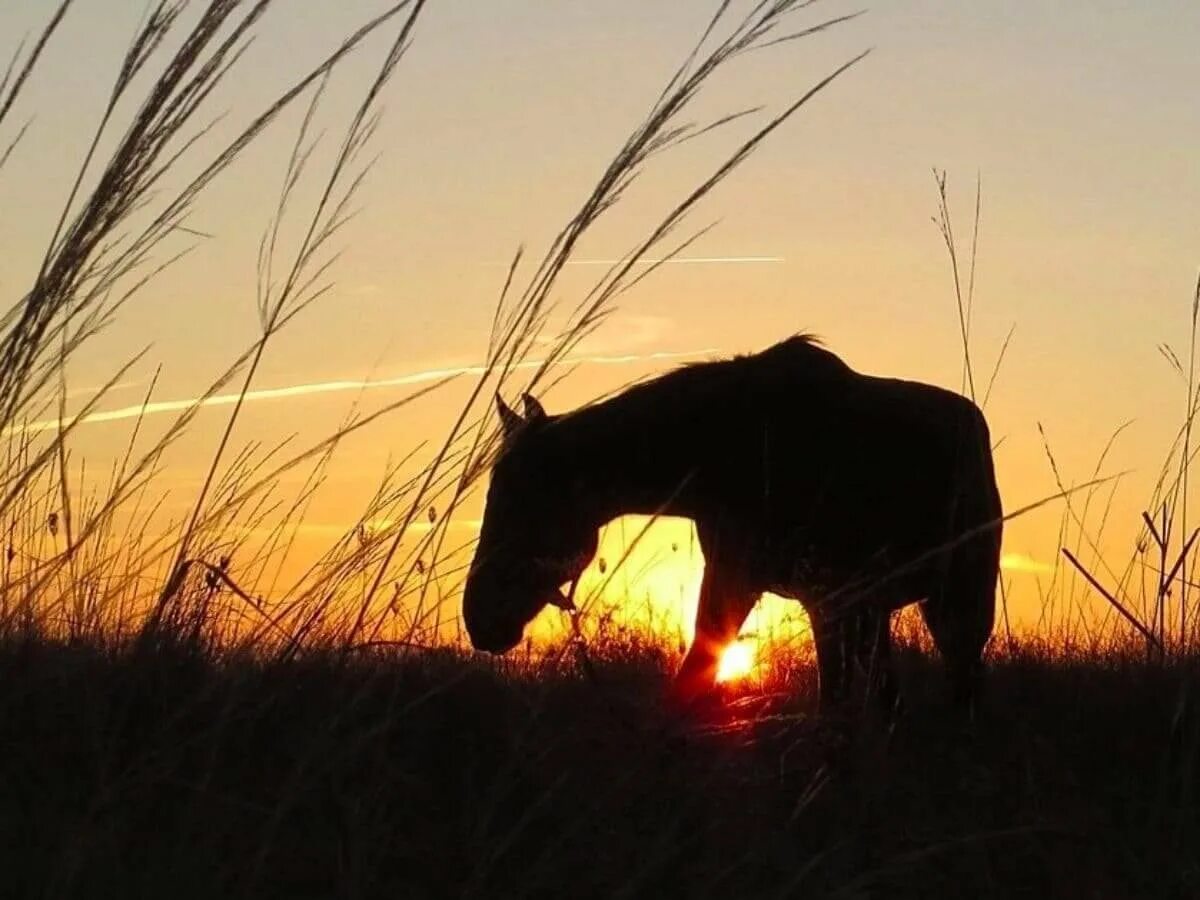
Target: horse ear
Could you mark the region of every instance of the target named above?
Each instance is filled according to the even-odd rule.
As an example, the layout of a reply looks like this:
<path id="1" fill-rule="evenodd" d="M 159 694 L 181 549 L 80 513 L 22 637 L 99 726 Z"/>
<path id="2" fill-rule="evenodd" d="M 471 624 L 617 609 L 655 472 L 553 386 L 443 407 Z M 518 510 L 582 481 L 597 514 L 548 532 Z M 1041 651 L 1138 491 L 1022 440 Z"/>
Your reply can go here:
<path id="1" fill-rule="evenodd" d="M 505 437 L 510 437 L 525 425 L 525 420 L 515 411 L 508 406 L 498 394 L 496 397 L 496 403 Z"/>
<path id="2" fill-rule="evenodd" d="M 529 393 L 525 393 L 522 397 L 525 413 L 525 419 L 530 422 L 547 418 L 547 414 L 540 402 Z"/>

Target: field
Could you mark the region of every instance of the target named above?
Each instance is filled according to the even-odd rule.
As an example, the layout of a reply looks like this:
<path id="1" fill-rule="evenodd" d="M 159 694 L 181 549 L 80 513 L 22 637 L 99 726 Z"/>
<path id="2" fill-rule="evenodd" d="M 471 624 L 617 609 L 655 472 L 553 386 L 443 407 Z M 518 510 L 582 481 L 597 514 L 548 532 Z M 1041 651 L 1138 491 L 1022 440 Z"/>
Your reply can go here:
<path id="1" fill-rule="evenodd" d="M 1191 303 L 1190 338 L 1161 350 L 1183 386 L 1174 441 L 1162 450 L 1128 560 L 1103 540 L 1119 479 L 1105 465 L 1115 434 L 1085 479 L 1069 479 L 1044 441 L 1058 491 L 1008 515 L 1054 506 L 1063 518 L 1037 629 L 1011 629 L 1004 582 L 983 702 L 970 717 L 949 704 L 938 661 L 909 615 L 895 625 L 904 711 L 889 721 L 860 698 L 838 714 L 820 717 L 810 647 L 766 644 L 753 677 L 728 681 L 712 702 L 684 712 L 664 700 L 682 648 L 656 631 L 614 625 L 603 609 L 583 608 L 575 637 L 527 643 L 502 658 L 470 652 L 457 622 L 473 541 L 462 537 L 504 438 L 493 400 L 549 390 L 630 291 L 709 233 L 693 220 L 710 195 L 781 127 L 867 54 L 851 58 L 780 108 L 706 112 L 698 99 L 730 62 L 760 51 L 785 52 L 857 15 L 808 20 L 804 0 L 715 5 L 708 28 L 542 253 L 518 249 L 502 277 L 481 362 L 430 376 L 309 445 L 242 440 L 246 409 L 280 333 L 330 292 L 369 178 L 384 101 L 419 30 L 426 0 L 396 3 L 347 36 L 284 91 L 231 125 L 209 108 L 278 3 L 153 4 L 115 70 L 115 84 L 50 233 L 0 322 L 0 532 L 0 895 L 18 897 L 973 897 L 1188 898 L 1200 896 L 1200 652 L 1192 425 L 1200 406 L 1196 342 L 1200 288 Z M 252 303 L 259 327 L 192 400 L 159 402 L 157 369 L 139 406 L 110 412 L 122 381 L 148 362 L 143 352 L 118 360 L 100 388 L 79 389 L 72 366 L 119 323 L 124 307 L 210 238 L 192 219 L 202 197 L 271 132 L 286 133 L 278 199 L 264 212 Z M 350 440 L 450 389 L 444 433 L 410 435 L 369 498 L 318 554 L 297 558 L 307 513 Z M 627 251 L 581 291 L 560 277 L 598 224 L 684 143 L 714 135 L 730 142 L 708 174 L 630 236 Z M 981 354 L 971 325 L 981 188 L 969 247 L 955 236 L 945 172 L 935 172 L 937 218 L 953 281 L 964 392 L 985 408 L 1009 342 Z M 18 178 L 29 111 L 21 105 L 74 2 L 65 0 L 0 72 L 0 181 Z M 210 406 L 225 410 L 180 512 L 162 505 L 178 448 Z M 336 127 L 325 122 L 330 86 L 352 58 L 375 67 Z M 89 460 L 78 448 L 89 423 L 128 421 L 115 456 Z M 626 560 L 597 560 L 589 571 L 601 594 Z"/>

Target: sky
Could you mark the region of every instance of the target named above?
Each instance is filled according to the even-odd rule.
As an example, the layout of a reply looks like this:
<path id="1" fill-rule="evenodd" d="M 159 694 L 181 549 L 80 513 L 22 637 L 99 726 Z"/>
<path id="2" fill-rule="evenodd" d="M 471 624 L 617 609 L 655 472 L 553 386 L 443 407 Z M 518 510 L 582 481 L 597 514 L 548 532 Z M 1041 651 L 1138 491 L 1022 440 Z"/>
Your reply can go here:
<path id="1" fill-rule="evenodd" d="M 933 167 L 946 169 L 954 225 L 967 243 L 978 177 L 983 187 L 972 348 L 979 368 L 989 372 L 1010 328 L 1013 335 L 988 406 L 1005 505 L 1014 509 L 1056 491 L 1039 424 L 1066 482 L 1085 482 L 1111 432 L 1130 420 L 1105 467 L 1125 472 L 1107 539 L 1127 548 L 1147 490 L 1181 417 L 1186 395 L 1158 346 L 1186 351 L 1190 303 L 1200 257 L 1200 110 L 1192 87 L 1200 81 L 1200 7 L 1188 2 L 898 0 L 867 5 L 866 14 L 837 28 L 736 63 L 701 99 L 698 116 L 761 105 L 777 110 L 843 61 L 870 47 L 874 52 L 809 104 L 704 204 L 693 224 L 720 223 L 687 253 L 622 299 L 619 312 L 579 352 L 586 360 L 544 399 L 551 411 L 569 407 L 685 360 L 752 351 L 800 330 L 815 332 L 857 369 L 959 387 L 961 350 L 949 264 L 937 227 Z M 432 0 L 389 92 L 373 148 L 379 154 L 335 272 L 337 288 L 271 345 L 236 438 L 243 441 L 327 434 L 354 404 L 369 411 L 438 373 L 479 364 L 507 263 L 521 244 L 535 257 L 576 208 L 706 24 L 715 2 L 664 0 Z M 148 354 L 103 404 L 107 411 L 137 405 L 159 366 L 155 399 L 166 405 L 191 398 L 255 336 L 254 259 L 299 119 L 292 114 L 241 160 L 202 200 L 190 225 L 213 236 L 144 293 L 74 362 L 70 387 L 82 393 L 143 347 Z M 143 4 L 140 0 L 78 0 L 17 113 L 31 128 L 0 179 L 0 293 L 13 299 L 28 285 Z M 216 138 L 247 118 L 383 3 L 287 0 L 269 14 L 239 71 L 212 98 Z M 588 263 L 618 257 L 732 148 L 732 132 L 699 141 L 657 165 L 584 246 L 561 288 L 567 302 L 604 270 Z M 444 427 L 457 387 L 388 418 L 345 447 L 328 496 L 314 507 L 314 534 L 351 520 L 385 464 Z M 1005 546 L 1022 616 L 1038 616 L 1040 570 L 1056 558 L 1061 505 L 1011 524 Z M 180 504 L 201 478 L 228 406 L 206 409 L 162 476 Z M 320 122 L 332 132 L 345 120 L 384 44 L 376 39 L 331 84 Z M 7 0 L 0 8 L 0 54 L 8 54 L 50 11 L 48 0 Z M 128 420 L 112 416 L 81 429 L 75 453 L 103 465 L 125 446 Z M 824 0 L 803 21 L 857 11 L 859 6 Z"/>

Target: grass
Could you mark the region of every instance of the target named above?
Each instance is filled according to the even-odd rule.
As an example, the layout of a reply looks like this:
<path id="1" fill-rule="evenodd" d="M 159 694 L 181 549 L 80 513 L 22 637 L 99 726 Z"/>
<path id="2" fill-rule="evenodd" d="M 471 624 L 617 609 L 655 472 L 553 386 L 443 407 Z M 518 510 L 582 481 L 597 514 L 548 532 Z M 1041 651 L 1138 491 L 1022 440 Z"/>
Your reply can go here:
<path id="1" fill-rule="evenodd" d="M 739 15 L 725 2 L 568 222 L 531 265 L 518 250 L 500 290 L 485 363 L 447 433 L 390 465 L 357 520 L 294 576 L 296 535 L 345 442 L 417 397 L 410 394 L 306 447 L 238 445 L 239 402 L 221 428 L 199 489 L 180 520 L 163 516 L 157 480 L 204 399 L 232 385 L 245 398 L 277 334 L 332 289 L 346 227 L 369 172 L 382 99 L 420 30 L 423 0 L 398 3 L 332 47 L 323 61 L 218 142 L 207 103 L 283 3 L 219 0 L 210 4 L 152 3 L 123 60 L 34 278 L 0 321 L 0 421 L 6 448 L 0 479 L 0 842 L 6 891 L 15 896 L 780 896 L 1187 897 L 1199 894 L 1197 651 L 1196 557 L 1187 500 L 1194 441 L 1197 293 L 1188 352 L 1163 351 L 1186 385 L 1183 421 L 1149 502 L 1144 538 L 1123 569 L 1098 554 L 1112 495 L 1101 476 L 1107 447 L 1083 487 L 1063 476 L 1046 446 L 1064 503 L 1062 547 L 1070 553 L 1052 578 L 1039 638 L 1012 634 L 994 642 L 988 703 L 973 724 L 949 716 L 920 632 L 902 623 L 900 667 L 910 711 L 892 730 L 865 714 L 816 721 L 813 668 L 804 648 L 775 647 L 769 667 L 701 716 L 684 720 L 658 702 L 679 652 L 646 635 L 585 621 L 588 640 L 497 661 L 470 655 L 445 639 L 469 547 L 449 527 L 481 483 L 498 444 L 492 397 L 545 387 L 636 284 L 708 231 L 690 219 L 723 180 L 859 56 L 771 115 L 753 109 L 691 122 L 695 101 L 732 61 L 839 25 L 850 15 L 800 22 L 810 2 L 765 0 Z M 190 223 L 196 201 L 264 133 L 296 128 L 256 259 L 259 330 L 161 436 L 148 441 L 136 421 L 124 453 L 101 478 L 73 453 L 76 429 L 144 354 L 118 365 L 107 385 L 68 413 L 69 363 L 131 300 L 209 237 Z M 597 223 L 678 146 L 747 126 L 702 181 L 671 204 L 588 290 L 565 299 L 559 275 Z M 64 0 L 0 76 L 0 177 L 11 177 L 36 121 L 21 104 L 73 2 Z M 950 256 L 963 353 L 963 388 L 987 401 L 1009 341 L 988 373 L 972 365 L 972 312 L 981 203 L 978 183 L 970 255 L 958 253 L 944 172 L 937 174 L 939 227 Z M 324 90 L 349 54 L 363 52 L 384 40 L 375 71 L 340 131 L 325 126 Z M 1094 591 L 1111 605 L 1109 619 L 1079 618 L 1081 598 Z M 277 493 L 280 475 L 304 474 L 294 495 Z M 567 325 L 547 342 L 548 320 Z"/>
<path id="2" fill-rule="evenodd" d="M 986 712 L 970 727 L 946 714 L 938 668 L 915 650 L 899 654 L 909 712 L 890 733 L 868 719 L 850 728 L 809 716 L 814 700 L 810 666 L 782 667 L 762 688 L 738 693 L 701 719 L 682 721 L 659 703 L 673 657 L 652 646 L 606 641 L 595 646 L 590 676 L 571 660 L 490 662 L 452 650 L 381 651 L 350 658 L 336 652 L 277 662 L 250 655 L 216 662 L 201 647 L 163 644 L 141 657 L 93 645 L 9 639 L 0 648 L 5 879 L 12 896 L 548 897 L 553 896 L 837 897 L 912 896 L 1192 897 L 1200 888 L 1199 714 L 1194 697 L 1178 708 L 1179 685 L 1196 674 L 1196 659 L 1158 667 L 1135 650 L 1065 657 L 1026 646 L 994 659 Z"/>
<path id="3" fill-rule="evenodd" d="M 232 384 L 244 399 L 278 333 L 331 290 L 342 238 L 369 173 L 382 99 L 418 31 L 425 0 L 398 2 L 332 47 L 327 56 L 221 143 L 206 124 L 208 98 L 239 66 L 253 39 L 281 10 L 272 0 L 221 0 L 195 11 L 185 2 L 154 4 L 129 45 L 91 147 L 80 166 L 34 282 L 3 320 L 0 426 L 9 445 L 0 508 L 12 540 L 1 625 L 35 620 L 49 632 L 74 627 L 84 587 L 93 637 L 131 636 L 151 642 L 175 628 L 205 629 L 211 639 L 290 655 L 310 641 L 352 647 L 381 640 L 429 640 L 461 578 L 464 548 L 453 541 L 448 527 L 486 473 L 500 434 L 491 408 L 494 395 L 543 388 L 570 360 L 571 351 L 605 321 L 618 299 L 708 230 L 689 224 L 697 207 L 767 139 L 861 56 L 838 67 L 773 116 L 752 108 L 704 121 L 688 119 L 706 85 L 737 60 L 833 28 L 854 15 L 798 22 L 810 2 L 779 0 L 756 4 L 740 16 L 720 3 L 695 45 L 537 263 L 527 268 L 519 249 L 501 289 L 483 365 L 446 433 L 383 472 L 375 495 L 344 535 L 288 585 L 282 575 L 307 507 L 345 440 L 453 378 L 401 397 L 371 416 L 349 416 L 344 427 L 307 448 L 237 446 L 240 398 L 222 428 L 189 511 L 177 521 L 157 515 L 155 480 L 206 399 Z M 67 413 L 69 363 L 99 331 L 111 326 L 125 303 L 208 237 L 187 224 L 198 196 L 237 165 L 241 152 L 291 115 L 298 120 L 291 152 L 282 164 L 278 202 L 267 213 L 257 261 L 255 305 L 261 331 L 155 441 L 140 440 L 141 420 L 107 483 L 92 480 L 82 497 L 83 469 L 70 453 L 75 431 L 144 354 L 133 357 L 78 409 Z M 754 123 L 697 186 L 682 193 L 581 296 L 563 299 L 558 277 L 596 224 L 679 146 L 740 124 Z M 325 87 L 345 60 L 382 34 L 388 38 L 375 73 L 340 132 L 323 128 Z M 29 50 L 19 46 L 0 88 L 0 129 L 5 126 L 74 0 L 64 0 Z M 295 498 L 274 494 L 279 477 L 295 471 L 307 479 Z M 175 195 L 160 189 L 168 172 L 186 186 Z M 566 323 L 546 341 L 542 332 L 552 317 Z M 248 546 L 247 531 L 269 532 L 259 547 Z M 48 546 L 42 529 L 52 514 L 56 539 Z M 28 129 L 21 127 L 10 144 L 18 150 Z M 133 535 L 121 536 L 129 520 L 138 523 Z M 97 148 L 115 145 L 106 159 Z"/>

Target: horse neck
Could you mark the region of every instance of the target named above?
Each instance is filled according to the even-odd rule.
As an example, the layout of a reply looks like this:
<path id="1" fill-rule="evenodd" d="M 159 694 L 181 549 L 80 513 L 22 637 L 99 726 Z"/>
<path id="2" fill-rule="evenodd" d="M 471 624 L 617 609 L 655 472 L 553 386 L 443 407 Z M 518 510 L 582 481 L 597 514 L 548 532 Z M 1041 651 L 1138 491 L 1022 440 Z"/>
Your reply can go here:
<path id="1" fill-rule="evenodd" d="M 558 448 L 572 475 L 582 487 L 583 501 L 599 525 L 625 514 L 683 514 L 684 494 L 692 466 L 680 450 L 684 445 L 680 440 L 670 441 L 654 421 L 638 415 L 639 410 L 624 408 L 620 398 L 564 417 L 558 424 Z"/>

